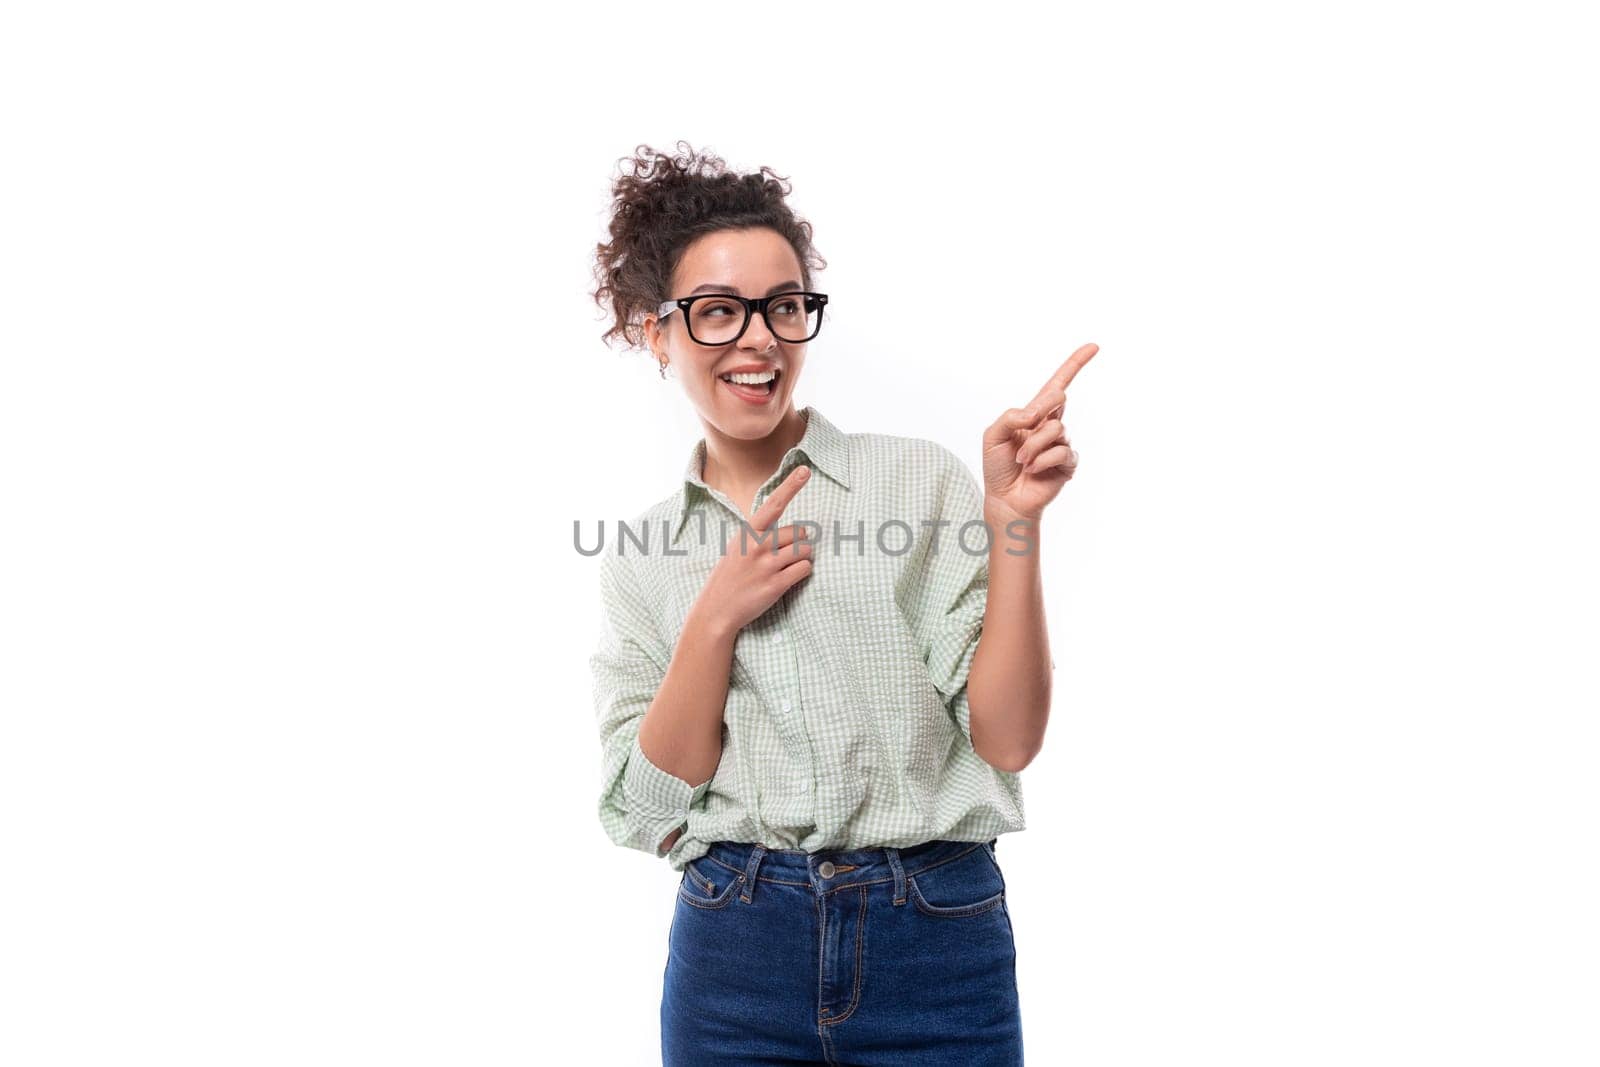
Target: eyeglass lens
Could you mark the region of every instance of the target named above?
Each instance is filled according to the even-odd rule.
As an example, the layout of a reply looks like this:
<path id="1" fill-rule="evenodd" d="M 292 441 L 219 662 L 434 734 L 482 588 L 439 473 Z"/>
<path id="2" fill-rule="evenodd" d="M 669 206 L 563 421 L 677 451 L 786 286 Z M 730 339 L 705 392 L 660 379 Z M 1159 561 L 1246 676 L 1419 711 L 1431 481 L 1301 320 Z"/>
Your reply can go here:
<path id="1" fill-rule="evenodd" d="M 696 300 L 691 306 L 688 321 L 691 337 L 702 344 L 723 344 L 732 342 L 739 334 L 744 323 L 746 308 L 736 301 L 721 299 L 713 296 Z M 808 340 L 817 333 L 821 310 L 821 303 L 800 293 L 776 295 L 767 306 L 767 318 L 771 331 L 780 340 L 796 344 Z"/>

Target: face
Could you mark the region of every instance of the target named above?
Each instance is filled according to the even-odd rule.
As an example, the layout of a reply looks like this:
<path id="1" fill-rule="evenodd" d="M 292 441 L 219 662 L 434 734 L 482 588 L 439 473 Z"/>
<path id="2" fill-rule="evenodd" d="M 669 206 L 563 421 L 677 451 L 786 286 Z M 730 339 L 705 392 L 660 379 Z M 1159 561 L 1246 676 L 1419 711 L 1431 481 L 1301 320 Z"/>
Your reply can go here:
<path id="1" fill-rule="evenodd" d="M 760 314 L 753 314 L 742 336 L 728 344 L 707 346 L 690 339 L 681 308 L 660 320 L 652 313 L 644 318 L 645 335 L 658 362 L 666 360 L 702 419 L 728 436 L 752 441 L 771 435 L 786 414 L 803 365 L 807 345 L 788 343 L 775 337 Z M 791 245 L 773 229 L 755 228 L 714 232 L 697 238 L 684 252 L 674 274 L 669 296 L 677 299 L 716 289 L 754 300 L 771 292 L 804 288 L 799 261 Z M 724 376 L 739 369 L 764 370 L 770 368 L 778 373 L 767 394 L 756 387 L 728 383 Z M 702 301 L 716 314 L 726 310 Z"/>

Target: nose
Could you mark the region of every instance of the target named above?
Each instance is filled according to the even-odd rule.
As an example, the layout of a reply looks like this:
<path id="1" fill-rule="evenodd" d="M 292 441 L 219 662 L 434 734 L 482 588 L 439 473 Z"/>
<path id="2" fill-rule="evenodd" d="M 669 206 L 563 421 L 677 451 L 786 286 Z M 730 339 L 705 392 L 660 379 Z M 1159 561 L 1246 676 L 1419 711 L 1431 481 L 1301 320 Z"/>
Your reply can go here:
<path id="1" fill-rule="evenodd" d="M 777 340 L 767 325 L 763 314 L 752 314 L 748 325 L 743 335 L 739 340 L 740 346 L 760 352 L 764 352 L 773 348 Z"/>

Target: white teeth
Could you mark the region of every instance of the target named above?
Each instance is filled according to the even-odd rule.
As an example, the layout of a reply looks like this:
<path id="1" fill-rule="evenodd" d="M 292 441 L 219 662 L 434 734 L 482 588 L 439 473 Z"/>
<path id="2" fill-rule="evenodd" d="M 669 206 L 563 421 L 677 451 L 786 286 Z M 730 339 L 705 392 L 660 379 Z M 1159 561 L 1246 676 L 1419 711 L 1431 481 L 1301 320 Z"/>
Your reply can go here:
<path id="1" fill-rule="evenodd" d="M 776 370 L 769 370 L 762 372 L 736 373 L 723 375 L 722 379 L 733 383 L 744 384 L 763 384 L 773 380 L 777 377 Z"/>

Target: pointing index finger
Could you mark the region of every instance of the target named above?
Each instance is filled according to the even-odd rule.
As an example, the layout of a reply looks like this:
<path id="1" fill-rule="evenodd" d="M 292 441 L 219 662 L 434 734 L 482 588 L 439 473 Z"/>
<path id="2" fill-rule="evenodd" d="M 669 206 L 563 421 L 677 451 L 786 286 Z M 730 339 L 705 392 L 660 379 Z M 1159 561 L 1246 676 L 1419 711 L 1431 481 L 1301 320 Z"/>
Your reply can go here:
<path id="1" fill-rule="evenodd" d="M 1069 358 L 1065 360 L 1035 396 L 1032 404 L 1039 404 L 1052 393 L 1064 391 L 1078 372 L 1098 352 L 1098 344 L 1088 343 L 1075 350 Z"/>
<path id="2" fill-rule="evenodd" d="M 796 466 L 753 515 L 752 528 L 759 532 L 764 532 L 777 522 L 784 510 L 808 480 L 811 474 L 811 468 L 803 464 Z"/>

